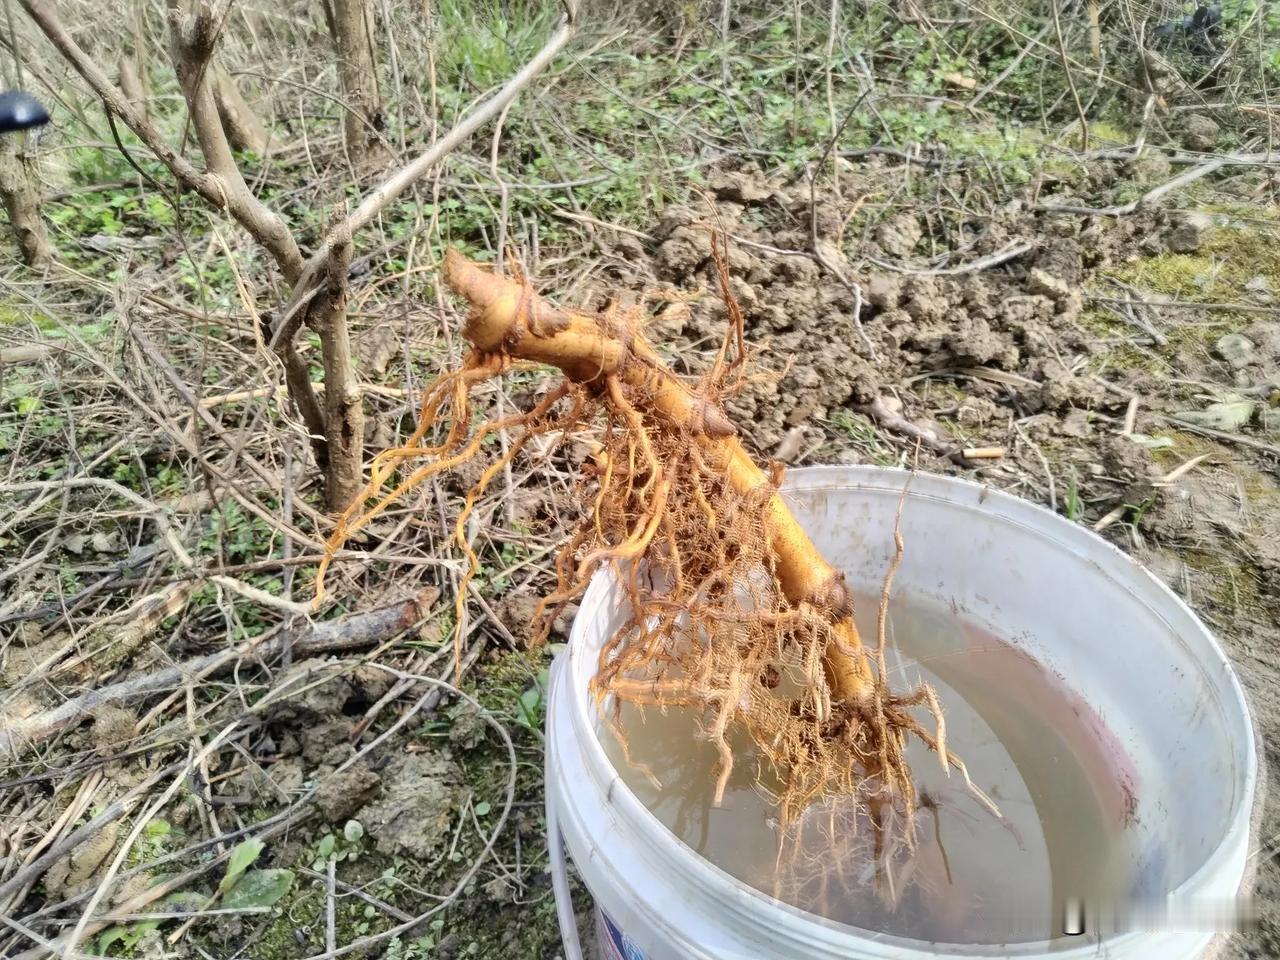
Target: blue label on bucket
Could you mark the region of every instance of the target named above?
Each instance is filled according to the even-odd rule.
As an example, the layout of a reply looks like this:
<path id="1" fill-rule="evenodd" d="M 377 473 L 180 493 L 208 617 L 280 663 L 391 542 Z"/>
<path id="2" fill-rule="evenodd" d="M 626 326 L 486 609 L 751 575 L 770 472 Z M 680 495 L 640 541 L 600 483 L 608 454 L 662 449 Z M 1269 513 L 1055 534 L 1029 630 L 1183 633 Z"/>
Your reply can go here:
<path id="1" fill-rule="evenodd" d="M 599 920 L 598 933 L 601 960 L 645 960 L 644 955 L 603 911 L 598 911 Z"/>

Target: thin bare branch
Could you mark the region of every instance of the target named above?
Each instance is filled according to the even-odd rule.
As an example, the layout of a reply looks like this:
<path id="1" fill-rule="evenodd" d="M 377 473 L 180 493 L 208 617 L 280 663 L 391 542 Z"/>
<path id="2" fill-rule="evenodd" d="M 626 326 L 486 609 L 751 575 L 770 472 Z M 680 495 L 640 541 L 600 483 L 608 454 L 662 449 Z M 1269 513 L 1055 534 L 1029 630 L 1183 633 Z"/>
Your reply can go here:
<path id="1" fill-rule="evenodd" d="M 28 15 L 98 96 L 108 112 L 119 116 L 184 186 L 197 192 L 217 209 L 224 210 L 254 236 L 272 255 L 287 280 L 291 282 L 299 275 L 303 261 L 294 238 L 282 221 L 254 196 L 238 173 L 226 166 L 226 159 L 215 146 L 212 157 L 205 153 L 211 169 L 204 173 L 173 148 L 140 110 L 136 108 L 67 32 L 51 5 L 37 0 L 18 0 Z M 210 97 L 209 106 L 216 123 L 217 111 Z"/>

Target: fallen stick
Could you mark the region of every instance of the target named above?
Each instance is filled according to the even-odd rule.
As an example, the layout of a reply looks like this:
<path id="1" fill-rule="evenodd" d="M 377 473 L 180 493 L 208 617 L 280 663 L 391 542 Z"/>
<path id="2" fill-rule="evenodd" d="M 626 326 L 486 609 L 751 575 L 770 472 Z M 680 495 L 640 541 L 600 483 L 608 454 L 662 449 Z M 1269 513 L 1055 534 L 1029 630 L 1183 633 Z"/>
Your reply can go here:
<path id="1" fill-rule="evenodd" d="M 41 360 L 52 353 L 52 347 L 45 345 L 23 345 L 14 347 L 8 347 L 0 349 L 0 365 L 21 363 Z"/>
<path id="2" fill-rule="evenodd" d="M 6 902 L 29 882 L 38 879 L 58 859 L 73 850 L 110 823 L 127 813 L 135 801 L 142 799 L 153 786 L 180 768 L 183 763 L 175 762 L 160 769 L 103 809 L 83 824 L 0 884 L 0 912 L 9 912 L 12 905 Z"/>
<path id="3" fill-rule="evenodd" d="M 1014 259 L 1032 250 L 1035 244 L 1025 241 L 1015 242 L 996 252 L 969 262 L 952 267 L 922 268 L 868 256 L 865 260 L 885 269 L 904 274 L 920 276 L 951 276 L 980 271 L 997 266 Z"/>
<path id="4" fill-rule="evenodd" d="M 911 422 L 890 408 L 881 397 L 869 404 L 858 406 L 857 411 L 869 417 L 887 429 L 916 441 L 937 455 L 949 459 L 959 466 L 968 468 L 974 466 L 963 450 L 940 439 L 931 432 Z"/>
<path id="5" fill-rule="evenodd" d="M 1227 165 L 1226 158 L 1217 158 L 1192 168 L 1153 189 L 1137 199 L 1125 204 L 1101 208 L 1072 205 L 1038 204 L 1032 208 L 1043 212 L 1098 216 L 1122 216 L 1134 213 L 1141 207 L 1151 203 L 1168 193 L 1187 185 L 1216 171 Z"/>
<path id="6" fill-rule="evenodd" d="M 1179 300 L 1144 300 L 1142 306 L 1163 309 L 1200 310 L 1206 311 L 1261 314 L 1273 316 L 1280 315 L 1280 307 L 1272 307 L 1261 305 L 1244 303 L 1183 301 Z M 1124 304 L 1132 301 L 1114 297 L 1109 297 L 1086 293 L 1084 298 L 1091 302 L 1110 304 Z"/>
<path id="7" fill-rule="evenodd" d="M 433 587 L 424 590 L 411 600 L 332 621 L 311 623 L 268 639 L 256 638 L 226 650 L 189 660 L 174 666 L 119 682 L 75 697 L 48 711 L 24 718 L 0 718 L 0 758 L 15 759 L 36 745 L 83 718 L 106 703 L 124 703 L 173 689 L 189 679 L 198 680 L 230 668 L 234 663 L 251 654 L 263 659 L 278 656 L 288 647 L 296 657 L 308 657 L 380 643 L 406 630 L 422 619 L 438 598 L 439 590 Z"/>
<path id="8" fill-rule="evenodd" d="M 1163 415 L 1155 415 L 1158 421 L 1173 429 L 1197 434 L 1218 440 L 1254 449 L 1273 456 L 1280 456 L 1280 446 L 1253 439 L 1237 433 L 1233 433 L 1191 423 Z"/>
<path id="9" fill-rule="evenodd" d="M 282 384 L 277 386 L 260 388 L 204 397 L 199 402 L 200 408 L 209 409 L 224 405 L 266 398 L 283 399 L 287 397 L 287 387 Z M 408 396 L 408 391 L 401 388 L 395 388 L 372 384 L 362 384 L 362 392 L 397 399 Z M 318 393 L 323 393 L 325 389 L 324 382 L 312 382 L 312 388 Z"/>

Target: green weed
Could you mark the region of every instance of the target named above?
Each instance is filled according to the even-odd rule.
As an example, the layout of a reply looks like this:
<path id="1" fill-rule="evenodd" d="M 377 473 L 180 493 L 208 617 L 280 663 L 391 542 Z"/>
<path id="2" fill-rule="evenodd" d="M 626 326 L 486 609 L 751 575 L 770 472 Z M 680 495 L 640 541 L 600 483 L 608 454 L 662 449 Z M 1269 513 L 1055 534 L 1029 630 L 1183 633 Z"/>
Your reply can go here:
<path id="1" fill-rule="evenodd" d="M 1064 504 L 1064 515 L 1073 522 L 1082 522 L 1084 519 L 1086 507 L 1079 490 L 1077 476 L 1073 470 L 1069 476 Z"/>

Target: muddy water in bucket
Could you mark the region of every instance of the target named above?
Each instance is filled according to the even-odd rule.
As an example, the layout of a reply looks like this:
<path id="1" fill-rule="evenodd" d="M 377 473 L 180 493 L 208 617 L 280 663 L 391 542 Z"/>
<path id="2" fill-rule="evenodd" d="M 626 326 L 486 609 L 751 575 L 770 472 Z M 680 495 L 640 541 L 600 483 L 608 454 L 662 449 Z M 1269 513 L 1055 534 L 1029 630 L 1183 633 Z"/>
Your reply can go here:
<path id="1" fill-rule="evenodd" d="M 1092 710 L 1055 677 L 1010 644 L 940 608 L 897 597 L 890 606 L 888 663 L 897 689 L 925 680 L 935 687 L 945 712 L 948 744 L 966 763 L 973 781 L 1000 809 L 996 818 L 954 770 L 948 778 L 934 756 L 917 744 L 910 758 L 921 797 L 916 852 L 896 859 L 891 875 L 876 875 L 872 831 L 865 818 L 851 813 L 849 804 L 815 805 L 782 844 L 765 791 L 771 777 L 754 762 L 747 743 L 735 743 L 737 762 L 721 807 L 712 806 L 717 752 L 697 734 L 697 719 L 680 710 L 623 708 L 622 721 L 633 763 L 645 765 L 661 785 L 659 789 L 636 765 L 627 765 L 612 737 L 602 737 L 607 753 L 632 790 L 669 829 L 710 862 L 756 888 L 810 912 L 867 930 L 940 943 L 1013 943 L 1049 940 L 1063 935 L 1063 905 L 1071 898 L 1114 903 L 1131 890 L 1133 853 L 1125 844 L 1124 827 L 1134 812 L 1129 761 Z M 875 600 L 863 597 L 857 605 L 863 637 L 874 637 Z"/>

